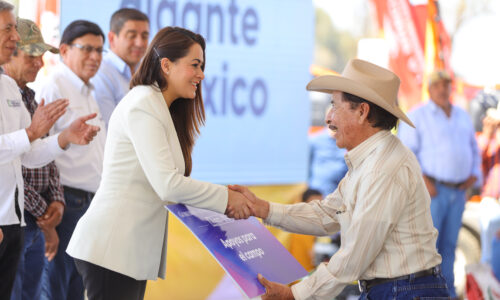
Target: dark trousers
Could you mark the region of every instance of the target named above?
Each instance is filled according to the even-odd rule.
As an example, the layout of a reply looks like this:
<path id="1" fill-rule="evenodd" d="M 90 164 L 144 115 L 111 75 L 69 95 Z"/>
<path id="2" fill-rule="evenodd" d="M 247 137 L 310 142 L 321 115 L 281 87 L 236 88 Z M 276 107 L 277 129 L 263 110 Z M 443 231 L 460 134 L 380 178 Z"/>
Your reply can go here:
<path id="1" fill-rule="evenodd" d="M 81 274 L 87 294 L 88 300 L 105 300 L 110 299 L 133 300 L 143 300 L 146 287 L 146 280 L 139 281 L 127 276 L 79 259 L 74 259 L 77 270 Z"/>
<path id="2" fill-rule="evenodd" d="M 87 210 L 94 195 L 93 193 L 88 192 L 64 186 L 64 194 L 66 205 L 62 220 L 56 228 L 59 238 L 59 244 L 57 254 L 52 261 L 45 264 L 44 273 L 42 277 L 42 300 L 84 300 L 84 288 L 82 279 L 75 267 L 73 258 L 66 253 L 66 249 L 78 221 Z"/>
<path id="3" fill-rule="evenodd" d="M 26 227 L 23 228 L 24 236 L 23 248 L 21 253 L 15 281 L 10 300 L 39 300 L 40 298 L 42 285 L 41 281 L 45 260 L 45 240 L 42 232 L 36 223 L 36 218 L 25 210 L 24 217 L 25 217 Z"/>
<path id="4" fill-rule="evenodd" d="M 10 225 L 0 226 L 4 236 L 3 240 L 0 244 L 0 299 L 10 299 L 19 261 L 23 246 L 23 230 L 19 223 L 14 225 Z"/>

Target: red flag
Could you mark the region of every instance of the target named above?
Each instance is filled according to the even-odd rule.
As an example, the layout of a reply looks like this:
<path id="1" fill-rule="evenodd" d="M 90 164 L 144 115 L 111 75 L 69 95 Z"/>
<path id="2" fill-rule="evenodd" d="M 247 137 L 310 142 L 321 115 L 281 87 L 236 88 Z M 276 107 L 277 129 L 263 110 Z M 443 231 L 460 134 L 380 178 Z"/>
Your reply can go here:
<path id="1" fill-rule="evenodd" d="M 449 61 L 450 46 L 449 38 L 439 17 L 439 12 L 437 8 L 437 2 L 430 0 L 434 5 L 432 10 L 428 7 L 428 3 L 422 1 L 414 4 L 410 3 L 417 1 L 401 0 L 371 0 L 376 16 L 379 28 L 380 34 L 389 44 L 389 68 L 399 76 L 401 80 L 400 95 L 400 105 L 405 109 L 409 109 L 414 105 L 420 102 L 422 98 L 422 87 L 424 72 L 426 65 L 426 29 L 429 18 L 429 14 L 432 12 L 433 27 L 434 33 L 434 44 L 440 46 L 439 50 L 435 50 L 444 60 L 445 69 L 449 67 L 448 61 Z"/>

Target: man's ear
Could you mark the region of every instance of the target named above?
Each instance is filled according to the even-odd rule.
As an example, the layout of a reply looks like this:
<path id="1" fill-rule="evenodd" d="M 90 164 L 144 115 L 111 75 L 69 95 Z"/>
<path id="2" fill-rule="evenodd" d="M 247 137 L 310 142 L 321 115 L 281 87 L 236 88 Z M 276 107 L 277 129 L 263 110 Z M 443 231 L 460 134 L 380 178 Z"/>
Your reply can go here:
<path id="1" fill-rule="evenodd" d="M 67 44 L 60 44 L 59 49 L 61 57 L 67 56 L 66 55 L 67 51 L 68 51 L 70 46 Z"/>
<path id="2" fill-rule="evenodd" d="M 359 122 L 361 125 L 364 121 L 368 121 L 368 117 L 370 110 L 370 106 L 368 103 L 364 102 L 360 104 L 358 108 L 359 108 L 358 113 L 359 111 Z"/>
<path id="3" fill-rule="evenodd" d="M 115 40 L 117 37 L 117 33 L 116 35 L 113 31 L 109 31 L 107 36 L 108 36 L 109 43 L 110 47 L 110 49 L 114 49 L 115 45 Z"/>

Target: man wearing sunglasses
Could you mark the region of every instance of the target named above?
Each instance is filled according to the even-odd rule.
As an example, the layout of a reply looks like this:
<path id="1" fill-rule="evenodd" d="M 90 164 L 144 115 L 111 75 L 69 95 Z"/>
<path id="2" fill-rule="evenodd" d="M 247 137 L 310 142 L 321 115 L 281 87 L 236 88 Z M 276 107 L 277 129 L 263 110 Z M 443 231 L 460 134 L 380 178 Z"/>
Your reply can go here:
<path id="1" fill-rule="evenodd" d="M 50 133 L 56 133 L 65 129 L 75 118 L 92 113 L 98 113 L 97 117 L 88 123 L 99 126 L 101 130 L 95 138 L 93 143 L 87 146 L 73 147 L 56 159 L 56 164 L 60 171 L 61 184 L 63 185 L 66 208 L 61 222 L 57 229 L 60 241 L 56 257 L 45 266 L 45 279 L 43 283 L 42 299 L 60 300 L 67 299 L 84 300 L 84 289 L 82 279 L 75 267 L 73 259 L 66 254 L 65 250 L 77 222 L 87 209 L 93 196 L 97 189 L 101 178 L 104 147 L 106 135 L 105 125 L 94 96 L 94 87 L 89 81 L 97 72 L 101 63 L 104 39 L 104 34 L 97 24 L 83 20 L 77 20 L 68 25 L 62 34 L 61 43 L 59 48 L 62 61 L 56 68 L 37 95 L 38 99 L 44 99 L 48 103 L 60 98 L 70 99 L 67 111 L 55 124 Z"/>

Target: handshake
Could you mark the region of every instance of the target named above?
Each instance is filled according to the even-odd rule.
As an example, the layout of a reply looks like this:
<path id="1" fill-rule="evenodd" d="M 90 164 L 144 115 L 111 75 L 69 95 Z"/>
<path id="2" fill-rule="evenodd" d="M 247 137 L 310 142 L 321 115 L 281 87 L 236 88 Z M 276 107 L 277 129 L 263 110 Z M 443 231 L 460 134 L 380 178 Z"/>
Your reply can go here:
<path id="1" fill-rule="evenodd" d="M 228 185 L 228 202 L 227 207 L 225 213 L 228 217 L 236 219 L 246 219 L 251 216 L 259 217 L 263 219 L 267 218 L 269 211 L 269 202 L 268 202 L 257 197 L 245 187 L 237 185 Z"/>

